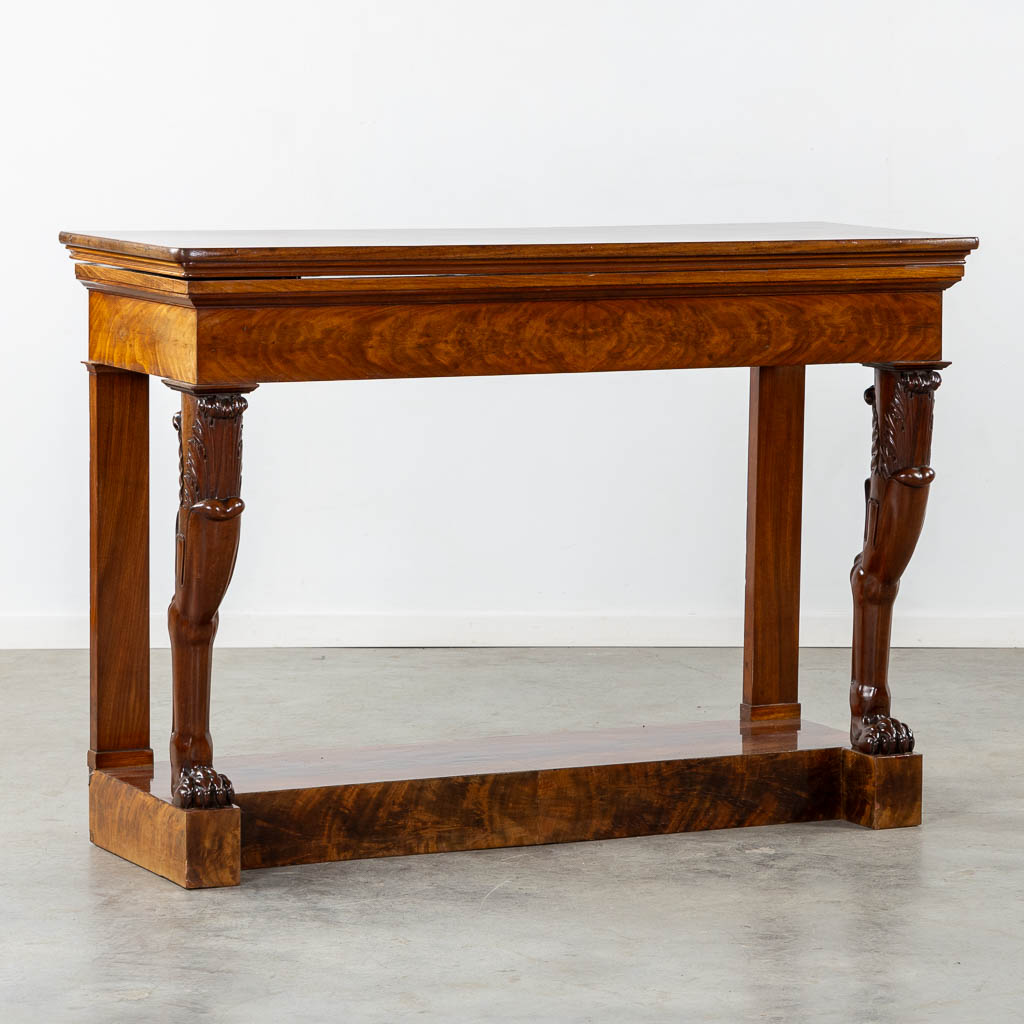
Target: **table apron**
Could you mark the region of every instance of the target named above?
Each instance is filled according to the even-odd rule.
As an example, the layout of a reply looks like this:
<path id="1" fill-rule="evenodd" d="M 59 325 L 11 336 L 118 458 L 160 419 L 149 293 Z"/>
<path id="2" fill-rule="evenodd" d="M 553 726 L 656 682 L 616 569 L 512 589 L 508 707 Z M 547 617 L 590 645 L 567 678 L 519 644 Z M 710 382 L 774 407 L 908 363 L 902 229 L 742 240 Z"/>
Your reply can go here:
<path id="1" fill-rule="evenodd" d="M 941 289 L 600 299 L 197 308 L 96 291 L 90 293 L 90 359 L 95 362 L 196 384 L 495 375 L 888 361 L 923 361 L 941 359 Z"/>

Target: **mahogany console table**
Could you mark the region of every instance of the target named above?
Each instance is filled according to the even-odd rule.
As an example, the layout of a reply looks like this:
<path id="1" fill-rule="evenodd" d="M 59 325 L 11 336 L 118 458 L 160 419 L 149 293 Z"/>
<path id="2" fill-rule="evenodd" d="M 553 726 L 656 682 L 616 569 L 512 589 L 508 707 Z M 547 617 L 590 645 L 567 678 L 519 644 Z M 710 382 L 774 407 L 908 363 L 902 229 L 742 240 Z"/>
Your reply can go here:
<path id="1" fill-rule="evenodd" d="M 910 728 L 891 716 L 887 671 L 893 601 L 921 529 L 933 472 L 929 465 L 934 395 L 940 383 L 942 291 L 959 280 L 976 239 L 827 224 L 551 229 L 552 230 L 62 233 L 80 279 L 89 290 L 91 633 L 90 834 L 94 843 L 189 888 L 238 884 L 242 868 L 840 818 L 876 829 L 920 822 L 921 762 Z M 242 424 L 248 394 L 267 382 L 726 367 L 751 368 L 743 696 L 737 721 L 709 725 L 620 730 L 271 757 L 214 759 L 209 726 L 211 655 L 220 604 L 232 575 L 240 532 Z M 800 720 L 797 671 L 804 381 L 806 364 L 853 362 L 873 366 L 871 454 L 863 545 L 853 564 L 853 652 L 850 735 Z M 148 374 L 179 392 L 180 498 L 176 534 L 176 586 L 168 614 L 174 672 L 170 764 L 154 765 L 149 736 Z"/>

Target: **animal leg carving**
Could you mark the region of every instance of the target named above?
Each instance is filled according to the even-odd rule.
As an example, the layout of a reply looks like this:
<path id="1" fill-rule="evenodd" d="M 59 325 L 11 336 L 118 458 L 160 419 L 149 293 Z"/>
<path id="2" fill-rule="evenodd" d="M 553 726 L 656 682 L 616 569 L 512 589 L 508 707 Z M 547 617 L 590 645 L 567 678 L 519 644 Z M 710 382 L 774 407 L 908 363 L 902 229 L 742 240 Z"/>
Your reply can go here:
<path id="1" fill-rule="evenodd" d="M 182 392 L 182 411 L 173 418 L 179 437 L 180 467 L 180 497 L 177 517 L 175 593 L 167 614 L 172 651 L 173 715 L 170 749 L 173 803 L 178 806 L 204 808 L 229 806 L 235 798 L 230 780 L 213 769 L 213 748 L 210 730 L 211 655 L 218 624 L 218 609 L 233 575 L 244 503 L 240 497 L 242 437 L 242 415 L 248 403 L 240 392 L 205 393 L 182 385 L 169 384 Z"/>
<path id="2" fill-rule="evenodd" d="M 876 382 L 863 396 L 872 409 L 873 428 L 870 478 L 865 481 L 866 512 L 863 550 L 855 559 L 851 575 L 854 609 L 851 692 L 851 745 L 860 752 L 882 755 L 908 753 L 914 749 L 914 737 L 910 728 L 890 715 L 891 697 L 887 679 L 893 606 L 903 574 L 913 554 L 923 525 L 928 494 L 935 473 L 929 465 L 935 391 L 942 382 L 938 370 L 949 364 L 945 363 L 873 364 Z"/>

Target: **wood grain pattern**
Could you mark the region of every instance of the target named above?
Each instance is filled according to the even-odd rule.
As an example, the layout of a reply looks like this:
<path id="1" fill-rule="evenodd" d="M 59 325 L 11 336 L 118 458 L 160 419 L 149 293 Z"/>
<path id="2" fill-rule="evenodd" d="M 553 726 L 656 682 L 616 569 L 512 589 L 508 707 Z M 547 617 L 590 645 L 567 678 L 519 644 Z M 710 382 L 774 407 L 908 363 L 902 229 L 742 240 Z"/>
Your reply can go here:
<path id="1" fill-rule="evenodd" d="M 922 819 L 922 786 L 923 762 L 920 754 L 906 754 L 894 756 L 872 756 L 850 749 L 843 749 L 843 801 L 842 816 L 848 821 L 873 829 L 881 829 L 918 826 Z"/>
<path id="2" fill-rule="evenodd" d="M 225 278 L 240 277 L 356 274 L 527 273 L 559 271 L 632 272 L 714 265 L 784 264 L 806 259 L 841 265 L 867 258 L 917 264 L 962 262 L 978 239 L 838 224 L 788 224 L 629 226 L 504 229 L 454 229 L 338 231 L 123 232 L 116 235 L 66 231 L 59 236 L 77 260 L 141 269 L 169 276 Z"/>
<path id="3" fill-rule="evenodd" d="M 899 293 L 722 297 L 562 302 L 205 309 L 198 311 L 198 383 L 391 378 L 662 369 L 721 366 L 778 365 L 864 361 L 881 352 L 905 358 L 934 358 L 941 350 L 941 299 L 939 293 Z"/>
<path id="4" fill-rule="evenodd" d="M 607 273 L 557 272 L 525 274 L 421 275 L 214 279 L 169 277 L 141 270 L 84 263 L 76 266 L 76 276 L 89 290 L 150 299 L 192 308 L 225 306 L 332 305 L 382 303 L 500 301 L 536 299 L 665 297 L 697 295 L 776 294 L 799 292 L 942 290 L 962 278 L 963 264 L 892 265 L 869 261 L 853 266 L 819 266 L 811 261 L 802 261 L 796 266 Z"/>
<path id="5" fill-rule="evenodd" d="M 154 756 L 150 747 L 149 554 L 149 495 L 148 378 L 141 374 L 120 371 L 89 363 L 90 452 L 90 747 L 87 758 L 90 768 L 152 766 Z"/>
<path id="6" fill-rule="evenodd" d="M 764 824 L 845 818 L 872 828 L 895 827 L 920 821 L 920 759 L 904 757 L 874 758 L 844 749 L 845 733 L 807 721 L 799 728 L 739 727 L 734 721 L 537 735 L 504 736 L 387 747 L 221 758 L 219 763 L 235 778 L 240 818 L 240 854 L 224 811 L 184 811 L 169 805 L 170 765 L 159 764 L 154 776 L 94 774 L 90 797 L 93 842 L 185 885 L 236 884 L 239 859 L 243 869 L 324 861 L 647 835 Z M 218 819 L 208 832 L 200 827 L 206 815 Z"/>
<path id="7" fill-rule="evenodd" d="M 930 396 L 922 370 L 941 358 L 941 292 L 959 279 L 974 238 L 827 225 L 731 225 L 501 232 L 395 232 L 63 234 L 80 280 L 89 289 L 92 378 L 93 723 L 91 765 L 119 773 L 93 772 L 90 796 L 93 841 L 186 885 L 237 884 L 240 862 L 254 866 L 846 817 L 877 829 L 920 821 L 920 759 L 844 752 L 842 736 L 800 721 L 796 679 L 804 365 L 860 361 L 876 365 L 876 426 L 865 545 L 853 575 L 855 618 L 851 737 L 858 748 L 880 754 L 909 748 L 910 731 L 888 716 L 888 626 L 895 589 L 916 540 L 929 482 Z M 185 771 L 203 803 L 227 803 L 232 785 L 213 768 L 209 726 L 209 652 L 237 541 L 239 431 L 231 427 L 227 445 L 201 436 L 188 463 L 201 407 L 224 429 L 257 382 L 672 369 L 751 365 L 752 379 L 743 725 L 564 737 L 525 737 L 274 761 L 261 752 L 256 765 L 217 759 L 235 779 L 238 808 L 188 810 L 172 807 L 170 769 L 148 775 L 148 706 L 145 373 L 167 377 L 183 392 L 183 471 L 177 591 L 171 615 L 175 665 L 174 763 L 179 803 Z M 224 480 L 195 495 L 204 465 Z M 196 526 L 196 509 L 213 517 Z"/>
<path id="8" fill-rule="evenodd" d="M 236 385 L 256 382 L 538 373 L 938 359 L 941 353 L 941 291 L 961 277 L 965 257 L 977 240 L 828 225 L 765 225 L 500 233 L 247 233 L 128 236 L 120 240 L 65 232 L 82 283 L 92 290 L 91 359 L 198 385 Z M 224 246 L 170 244 L 187 238 L 234 242 Z M 485 244 L 460 244 L 469 236 L 491 240 Z"/>
<path id="9" fill-rule="evenodd" d="M 941 351 L 941 295 L 937 292 L 912 292 L 730 297 L 607 299 L 596 301 L 535 301 L 191 309 L 143 299 L 92 292 L 90 304 L 90 352 L 93 361 L 200 385 L 233 387 L 257 382 L 571 372 L 872 361 L 881 353 L 904 360 L 937 358 Z"/>
<path id="10" fill-rule="evenodd" d="M 236 807 L 200 811 L 179 809 L 149 793 L 144 787 L 99 770 L 90 775 L 90 839 L 94 844 L 187 888 L 203 888 L 238 885 L 240 880 L 240 810 Z"/>
<path id="11" fill-rule="evenodd" d="M 742 719 L 751 720 L 798 718 L 799 614 L 805 372 L 803 366 L 788 367 L 755 367 L 750 372 L 745 605 Z"/>
<path id="12" fill-rule="evenodd" d="M 91 292 L 89 307 L 89 358 L 95 362 L 138 372 L 192 382 L 197 372 L 196 338 L 197 316 L 194 310 L 134 298 Z"/>
<path id="13" fill-rule="evenodd" d="M 705 758 L 376 783 L 237 795 L 242 812 L 243 869 L 300 863 L 578 841 L 835 818 L 839 816 L 840 779 L 838 750 L 811 750 L 719 758 Z"/>

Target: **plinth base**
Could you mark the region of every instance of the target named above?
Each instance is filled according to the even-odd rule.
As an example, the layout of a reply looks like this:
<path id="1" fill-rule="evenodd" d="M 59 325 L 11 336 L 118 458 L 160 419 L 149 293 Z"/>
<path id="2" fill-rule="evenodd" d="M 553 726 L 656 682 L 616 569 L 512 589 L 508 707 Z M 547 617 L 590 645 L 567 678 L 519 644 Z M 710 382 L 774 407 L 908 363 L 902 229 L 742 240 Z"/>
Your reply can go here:
<path id="1" fill-rule="evenodd" d="M 920 824 L 921 817 L 921 755 L 873 757 L 849 750 L 845 733 L 810 722 L 776 724 L 727 722 L 485 739 L 345 751 L 310 751 L 288 756 L 217 758 L 216 767 L 234 782 L 237 807 L 215 810 L 182 810 L 171 806 L 169 768 L 159 765 L 153 777 L 111 769 L 93 771 L 90 786 L 90 835 L 95 844 L 191 889 L 238 884 L 241 869 L 364 858 L 580 841 L 841 818 L 876 829 Z"/>

